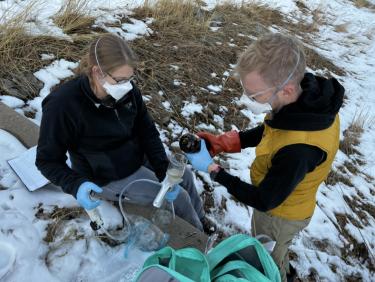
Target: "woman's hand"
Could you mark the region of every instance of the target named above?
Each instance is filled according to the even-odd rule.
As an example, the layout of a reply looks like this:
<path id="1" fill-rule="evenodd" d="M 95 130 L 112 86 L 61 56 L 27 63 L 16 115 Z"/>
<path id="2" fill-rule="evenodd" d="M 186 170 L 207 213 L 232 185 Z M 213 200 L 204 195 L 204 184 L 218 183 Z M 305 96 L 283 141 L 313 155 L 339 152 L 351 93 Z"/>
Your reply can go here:
<path id="1" fill-rule="evenodd" d="M 83 208 L 87 210 L 91 210 L 97 207 L 101 204 L 101 200 L 94 200 L 90 197 L 90 193 L 93 191 L 97 193 L 102 193 L 103 189 L 98 186 L 94 183 L 86 181 L 80 185 L 79 189 L 78 189 L 76 197 L 78 202 Z"/>

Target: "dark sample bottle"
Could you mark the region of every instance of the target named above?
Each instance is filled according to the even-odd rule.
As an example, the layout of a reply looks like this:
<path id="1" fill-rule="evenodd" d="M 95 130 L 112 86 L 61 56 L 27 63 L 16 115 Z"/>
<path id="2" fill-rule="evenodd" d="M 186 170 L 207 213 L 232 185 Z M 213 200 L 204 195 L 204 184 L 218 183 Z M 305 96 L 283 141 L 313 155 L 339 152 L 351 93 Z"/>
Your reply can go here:
<path id="1" fill-rule="evenodd" d="M 195 153 L 200 151 L 200 138 L 196 135 L 191 133 L 187 133 L 183 135 L 182 135 L 179 141 L 179 143 L 180 149 L 186 153 Z"/>
<path id="2" fill-rule="evenodd" d="M 195 153 L 200 151 L 200 147 L 201 143 L 200 142 L 201 138 L 198 136 L 194 134 L 190 133 L 185 133 L 187 134 L 182 135 L 179 141 L 179 143 L 180 149 L 186 153 Z M 206 146 L 208 150 L 209 148 L 209 143 L 206 142 Z"/>

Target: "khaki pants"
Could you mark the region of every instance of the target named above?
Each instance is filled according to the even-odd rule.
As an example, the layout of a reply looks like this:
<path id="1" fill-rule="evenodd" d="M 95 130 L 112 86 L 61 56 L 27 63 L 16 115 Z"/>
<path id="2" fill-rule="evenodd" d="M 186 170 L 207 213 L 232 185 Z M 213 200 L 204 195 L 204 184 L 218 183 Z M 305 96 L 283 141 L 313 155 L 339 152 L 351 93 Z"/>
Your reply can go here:
<path id="1" fill-rule="evenodd" d="M 252 230 L 253 236 L 264 234 L 269 236 L 276 241 L 275 247 L 271 255 L 279 268 L 282 281 L 286 281 L 286 276 L 289 271 L 289 254 L 288 249 L 294 237 L 309 224 L 311 218 L 296 221 L 292 220 L 288 220 L 259 211 L 254 209 L 252 221 Z"/>

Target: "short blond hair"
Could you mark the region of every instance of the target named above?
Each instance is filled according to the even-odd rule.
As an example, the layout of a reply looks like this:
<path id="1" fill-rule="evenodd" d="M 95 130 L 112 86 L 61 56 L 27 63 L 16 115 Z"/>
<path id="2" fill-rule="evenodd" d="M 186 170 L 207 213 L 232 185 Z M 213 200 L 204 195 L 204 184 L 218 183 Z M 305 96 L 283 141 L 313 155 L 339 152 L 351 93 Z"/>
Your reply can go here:
<path id="1" fill-rule="evenodd" d="M 302 79 L 303 79 L 306 67 L 306 61 L 302 43 L 298 39 L 288 35 L 270 33 L 263 36 L 251 44 L 239 57 L 235 70 L 238 75 L 243 78 L 248 74 L 254 71 L 258 72 L 266 82 L 275 86 L 281 85 L 290 75 L 294 71 L 293 75 L 291 76 L 290 81 L 295 82 L 298 86 Z"/>

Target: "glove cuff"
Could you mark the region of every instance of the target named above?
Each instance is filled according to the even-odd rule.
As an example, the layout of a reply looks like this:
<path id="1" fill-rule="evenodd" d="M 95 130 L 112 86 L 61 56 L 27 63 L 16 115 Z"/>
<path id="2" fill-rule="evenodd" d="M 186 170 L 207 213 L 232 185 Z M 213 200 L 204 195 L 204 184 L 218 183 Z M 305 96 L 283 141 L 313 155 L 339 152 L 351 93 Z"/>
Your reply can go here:
<path id="1" fill-rule="evenodd" d="M 241 143 L 240 139 L 239 132 L 232 130 L 233 131 L 226 132 L 218 137 L 218 140 L 224 152 L 229 153 L 236 153 L 241 151 Z"/>

